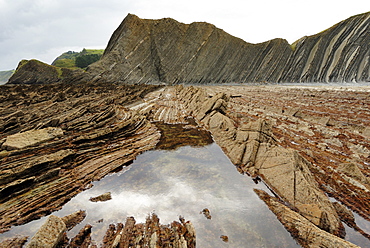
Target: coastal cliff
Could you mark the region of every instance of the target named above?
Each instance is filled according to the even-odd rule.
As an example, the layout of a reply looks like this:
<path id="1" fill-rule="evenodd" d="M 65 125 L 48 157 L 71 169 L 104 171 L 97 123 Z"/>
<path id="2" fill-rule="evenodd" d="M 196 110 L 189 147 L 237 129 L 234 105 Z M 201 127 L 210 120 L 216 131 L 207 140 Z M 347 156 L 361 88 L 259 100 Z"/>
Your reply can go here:
<path id="1" fill-rule="evenodd" d="M 369 82 L 369 58 L 370 54 L 369 45 L 370 37 L 369 33 L 370 11 L 347 19 L 322 32 L 312 36 L 304 37 L 291 45 L 285 39 L 274 39 L 263 43 L 255 44 L 248 43 L 227 33 L 211 24 L 200 22 L 189 24 L 184 24 L 169 18 L 154 20 L 141 19 L 135 15 L 129 14 L 113 34 L 101 60 L 91 65 L 87 70 L 98 77 L 110 81 L 118 81 L 132 83 L 142 83 L 161 82 L 174 84 L 181 83 L 201 84 L 214 83 L 288 82 Z"/>
<path id="2" fill-rule="evenodd" d="M 370 70 L 369 64 L 370 58 L 370 34 L 369 30 L 370 20 L 370 11 L 347 19 L 322 32 L 312 36 L 304 37 L 297 41 L 293 44 L 294 52 L 285 66 L 283 74 L 279 81 L 286 82 L 370 82 L 370 75 L 369 77 Z"/>

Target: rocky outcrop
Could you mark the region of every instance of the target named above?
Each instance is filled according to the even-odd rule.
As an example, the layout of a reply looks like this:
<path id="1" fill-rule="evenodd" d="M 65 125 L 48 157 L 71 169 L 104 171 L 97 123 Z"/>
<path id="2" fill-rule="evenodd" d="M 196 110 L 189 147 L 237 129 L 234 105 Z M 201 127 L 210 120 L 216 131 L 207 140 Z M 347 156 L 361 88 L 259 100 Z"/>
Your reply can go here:
<path id="1" fill-rule="evenodd" d="M 152 124 L 142 115 L 124 106 L 138 100 L 148 92 L 158 88 L 157 86 L 119 86 L 112 84 L 80 84 L 27 85 L 17 86 L 4 85 L 0 88 L 0 139 L 1 143 L 0 154 L 0 232 L 4 232 L 13 225 L 20 225 L 59 209 L 74 196 L 87 188 L 92 181 L 100 179 L 109 173 L 122 167 L 134 159 L 142 152 L 155 147 L 160 135 L 156 127 Z"/>
<path id="2" fill-rule="evenodd" d="M 110 192 L 106 192 L 106 193 L 100 195 L 96 197 L 91 197 L 89 200 L 92 202 L 96 202 L 107 201 L 112 199 L 111 193 Z"/>
<path id="3" fill-rule="evenodd" d="M 201 84 L 279 82 L 370 82 L 370 53 L 368 47 L 370 37 L 369 33 L 370 11 L 363 14 L 351 17 L 318 34 L 301 38 L 291 45 L 284 39 L 275 39 L 257 44 L 252 44 L 232 36 L 211 24 L 203 22 L 184 24 L 169 18 L 154 20 L 143 19 L 131 14 L 127 16 L 113 34 L 101 59 L 87 68 L 87 73 L 82 70 L 74 70 L 52 66 L 33 60 L 20 62 L 17 69 L 7 83 L 12 84 L 39 84 L 59 82 L 72 83 L 82 81 L 116 82 L 133 83 Z"/>
<path id="4" fill-rule="evenodd" d="M 294 52 L 287 63 L 281 78 L 278 80 L 284 82 L 370 82 L 370 53 L 369 49 L 370 35 L 370 11 L 347 19 L 322 32 L 312 36 L 304 37 L 294 43 Z"/>
<path id="5" fill-rule="evenodd" d="M 91 65 L 87 70 L 96 76 L 95 80 L 102 79 L 112 82 L 118 81 L 132 83 L 138 83 L 161 82 L 174 84 L 181 83 L 203 84 L 212 83 L 219 83 L 280 82 L 370 82 L 369 67 L 369 52 L 368 45 L 370 37 L 369 32 L 370 12 L 347 19 L 319 34 L 300 39 L 291 46 L 286 40 L 276 39 L 258 44 L 251 44 L 232 36 L 210 24 L 204 22 L 200 23 L 184 24 L 169 18 L 154 20 L 141 19 L 135 15 L 129 14 L 113 34 L 101 60 Z"/>
<path id="6" fill-rule="evenodd" d="M 255 190 L 258 196 L 265 202 L 272 212 L 273 212 L 277 215 L 279 220 L 291 233 L 302 247 L 307 248 L 311 247 L 313 248 L 317 247 L 340 248 L 353 248 L 360 247 L 338 237 L 326 232 L 322 232 L 319 228 L 314 225 L 305 218 L 293 211 L 282 203 L 276 198 L 269 195 L 265 192 L 261 190 Z"/>
<path id="7" fill-rule="evenodd" d="M 60 68 L 53 66 L 47 64 L 34 59 L 32 60 L 24 60 L 20 61 L 16 70 L 14 73 L 9 79 L 7 83 L 10 84 L 47 84 L 51 83 L 62 82 L 69 83 L 78 82 L 82 80 L 89 75 L 83 72 L 85 71 L 78 69 L 74 70 L 66 68 Z"/>
<path id="8" fill-rule="evenodd" d="M 94 73 L 98 72 L 99 76 L 109 81 L 119 81 L 135 83 L 159 82 L 172 83 L 211 83 L 234 82 L 276 81 L 281 75 L 281 69 L 292 52 L 287 40 L 277 39 L 256 45 L 251 44 L 232 36 L 208 23 L 193 23 L 189 25 L 181 23 L 169 18 L 158 20 L 147 20 L 141 19 L 134 15 L 129 14 L 114 33 L 109 42 L 102 59 L 89 67 L 89 71 Z"/>
<path id="9" fill-rule="evenodd" d="M 186 221 L 182 218 L 180 218 L 180 222 L 175 221 L 168 225 L 163 225 L 159 223 L 159 218 L 155 213 L 147 217 L 146 222 L 142 224 L 136 223 L 134 217 L 128 217 L 124 226 L 121 222 L 116 225 L 111 224 L 108 229 L 104 238 L 102 247 L 116 247 L 120 244 L 120 247 L 127 247 L 131 246 L 140 248 L 141 247 L 181 247 L 196 248 L 196 235 L 194 227 L 190 221 Z"/>
<path id="10" fill-rule="evenodd" d="M 211 131 L 214 139 L 222 148 L 241 173 L 251 175 L 256 182 L 263 181 L 269 188 L 290 210 L 315 227 L 317 233 L 321 232 L 316 239 L 316 244 L 321 238 L 324 245 L 331 238 L 324 233 L 330 233 L 341 237 L 345 235 L 341 221 L 348 224 L 367 238 L 370 236 L 358 227 L 348 211 L 331 202 L 325 193 L 336 198 L 368 220 L 369 192 L 367 188 L 367 181 L 369 157 L 365 153 L 369 146 L 364 135 L 365 128 L 360 127 L 367 122 L 368 110 L 362 106 L 367 104 L 367 91 L 350 91 L 346 89 L 332 90 L 319 90 L 284 87 L 246 87 L 230 86 L 188 87 L 179 86 L 165 88 L 147 95 L 145 101 L 132 108 L 158 121 L 163 121 L 171 123 L 186 123 L 186 116 L 193 116 L 198 124 Z M 309 239 L 309 230 L 304 227 L 298 239 Z M 362 117 L 353 118 L 352 110 L 356 110 Z M 352 195 L 358 195 L 362 200 L 355 201 Z M 341 106 L 351 106 L 346 113 Z M 354 132 L 351 127 L 356 123 L 357 128 Z M 323 142 L 327 142 L 325 147 L 330 146 L 323 151 Z M 292 222 L 289 226 L 294 227 L 297 223 Z M 329 120 L 324 113 L 330 113 Z M 322 106 L 315 101 L 321 101 Z M 355 146 L 352 142 L 359 143 Z"/>
<path id="11" fill-rule="evenodd" d="M 320 190 L 309 169 L 309 162 L 302 158 L 298 153 L 293 150 L 284 148 L 277 145 L 273 136 L 270 123 L 262 119 L 252 122 L 244 123 L 237 126 L 235 121 L 226 115 L 226 110 L 230 96 L 224 93 L 219 93 L 209 98 L 202 99 L 198 99 L 195 104 L 190 105 L 197 96 L 204 95 L 201 88 L 188 87 L 186 88 L 178 87 L 177 95 L 183 101 L 186 108 L 190 110 L 200 123 L 204 125 L 211 131 L 216 142 L 220 145 L 231 160 L 238 167 L 241 172 L 246 173 L 254 177 L 261 177 L 276 194 L 293 207 L 302 215 L 321 228 L 336 235 L 339 235 L 343 231 L 343 227 L 335 210 L 331 203 L 324 193 Z"/>
<path id="12" fill-rule="evenodd" d="M 66 226 L 64 222 L 58 217 L 53 215 L 50 215 L 47 220 L 41 227 L 35 235 L 27 245 L 26 247 L 29 248 L 36 247 L 34 248 L 41 247 L 50 247 L 52 248 L 57 247 L 58 244 L 62 241 L 64 232 L 66 231 Z"/>

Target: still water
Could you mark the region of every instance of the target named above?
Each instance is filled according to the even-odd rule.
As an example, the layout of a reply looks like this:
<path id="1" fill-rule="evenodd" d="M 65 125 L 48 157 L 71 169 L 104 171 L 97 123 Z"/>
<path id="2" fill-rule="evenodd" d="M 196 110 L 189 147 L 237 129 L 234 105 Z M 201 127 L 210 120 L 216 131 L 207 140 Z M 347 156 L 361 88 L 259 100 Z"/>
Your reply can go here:
<path id="1" fill-rule="evenodd" d="M 182 216 L 193 223 L 196 230 L 196 237 L 197 247 L 299 247 L 275 216 L 257 196 L 253 191 L 253 188 L 268 189 L 262 184 L 255 184 L 250 177 L 238 173 L 234 166 L 224 154 L 218 145 L 212 143 L 204 146 L 181 146 L 171 150 L 167 149 L 163 150 L 159 149 L 146 152 L 138 156 L 136 160 L 119 172 L 111 174 L 99 181 L 93 182 L 93 187 L 79 194 L 70 201 L 60 210 L 52 214 L 62 217 L 81 209 L 87 212 L 85 220 L 68 233 L 68 237 L 72 237 L 86 224 L 92 224 L 92 238 L 99 245 L 110 223 L 124 222 L 127 217 L 134 216 L 137 222 L 144 222 L 149 213 L 155 213 L 159 216 L 161 224 L 168 224 Z M 40 220 L 34 221 L 26 225 L 14 228 L 4 236 L 11 236 L 17 234 L 32 235 L 45 220 L 45 217 Z M 111 192 L 112 199 L 105 202 L 91 202 L 88 198 L 97 196 L 106 192 Z M 212 219 L 207 219 L 201 212 L 204 208 L 208 208 Z M 229 238 L 227 243 L 222 241 L 220 235 L 225 235 Z M 177 139 L 180 144 L 182 139 Z"/>

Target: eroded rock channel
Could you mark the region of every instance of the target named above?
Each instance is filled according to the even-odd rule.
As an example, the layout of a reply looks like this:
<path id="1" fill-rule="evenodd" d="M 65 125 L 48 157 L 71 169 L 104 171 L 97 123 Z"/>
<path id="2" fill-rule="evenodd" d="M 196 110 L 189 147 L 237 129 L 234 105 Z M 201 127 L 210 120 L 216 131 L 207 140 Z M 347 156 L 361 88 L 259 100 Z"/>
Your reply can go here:
<path id="1" fill-rule="evenodd" d="M 79 225 L 67 233 L 68 237 L 77 236 L 69 241 L 65 236 L 57 237 L 60 242 L 73 247 L 91 244 L 107 247 L 127 247 L 131 244 L 154 247 L 223 247 L 262 246 L 297 247 L 296 241 L 303 247 L 347 247 L 368 246 L 369 163 L 368 121 L 369 92 L 367 88 L 359 90 L 311 88 L 257 87 L 186 87 L 128 86 L 97 84 L 76 85 L 57 84 L 45 86 L 4 86 L 1 97 L 1 163 L 0 220 L 3 237 L 14 233 L 7 232 L 11 226 L 36 223 L 31 221 L 50 214 L 61 217 L 81 209 L 86 210 L 86 216 Z M 44 217 L 33 228 L 24 226 L 14 228 L 10 231 L 36 229 L 45 221 Z M 66 218 L 60 223 L 62 233 L 73 226 Z M 159 224 L 159 217 L 162 223 L 173 223 L 169 225 Z"/>

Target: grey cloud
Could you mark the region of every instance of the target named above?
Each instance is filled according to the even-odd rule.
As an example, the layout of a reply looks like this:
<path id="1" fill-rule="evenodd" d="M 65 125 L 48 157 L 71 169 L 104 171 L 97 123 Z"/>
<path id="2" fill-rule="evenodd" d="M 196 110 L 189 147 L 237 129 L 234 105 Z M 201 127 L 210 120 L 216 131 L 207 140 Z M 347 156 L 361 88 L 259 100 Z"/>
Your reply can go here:
<path id="1" fill-rule="evenodd" d="M 15 68 L 21 59 L 28 59 L 35 58 L 51 64 L 53 59 L 66 49 L 81 49 L 84 47 L 93 47 L 104 48 L 113 32 L 132 7 L 131 1 L 108 0 L 104 1 L 72 0 L 54 0 L 44 1 L 38 0 L 34 1 L 22 0 L 13 1 L 11 0 L 0 0 L 0 70 L 5 70 Z"/>

